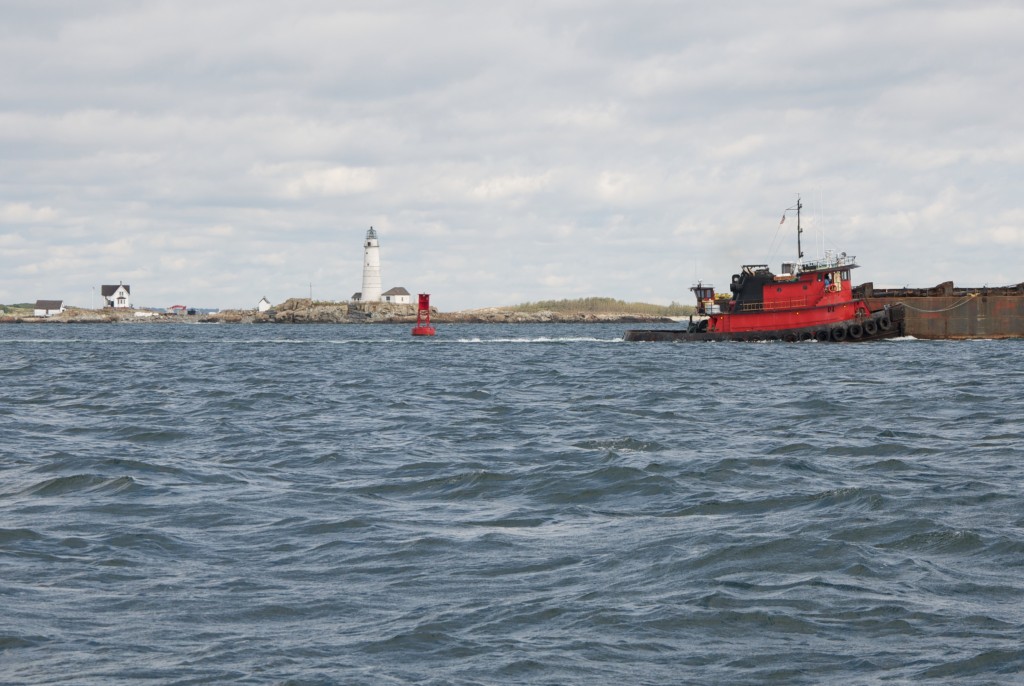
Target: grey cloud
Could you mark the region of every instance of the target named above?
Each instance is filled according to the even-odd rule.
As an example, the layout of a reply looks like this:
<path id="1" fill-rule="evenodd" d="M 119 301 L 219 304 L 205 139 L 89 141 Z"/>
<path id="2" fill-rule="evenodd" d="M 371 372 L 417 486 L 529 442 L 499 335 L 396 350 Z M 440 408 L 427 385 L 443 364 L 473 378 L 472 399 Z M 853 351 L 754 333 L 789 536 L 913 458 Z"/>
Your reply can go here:
<path id="1" fill-rule="evenodd" d="M 305 294 L 312 279 L 318 297 L 346 298 L 359 287 L 360 238 L 371 223 L 381 230 L 385 282 L 431 292 L 442 309 L 565 296 L 608 295 L 630 299 L 687 300 L 691 280 L 724 281 L 740 263 L 764 261 L 776 235 L 778 214 L 803 192 L 810 226 L 832 246 L 860 256 L 862 279 L 890 285 L 1021 281 L 1016 265 L 1024 242 L 1014 181 L 1022 170 L 1017 79 L 1024 11 L 999 2 L 679 3 L 673 2 L 419 3 L 333 2 L 7 3 L 0 52 L 0 185 L 0 303 L 88 293 L 93 285 L 131 274 L 147 305 L 251 306 L 262 294 L 277 300 Z"/>

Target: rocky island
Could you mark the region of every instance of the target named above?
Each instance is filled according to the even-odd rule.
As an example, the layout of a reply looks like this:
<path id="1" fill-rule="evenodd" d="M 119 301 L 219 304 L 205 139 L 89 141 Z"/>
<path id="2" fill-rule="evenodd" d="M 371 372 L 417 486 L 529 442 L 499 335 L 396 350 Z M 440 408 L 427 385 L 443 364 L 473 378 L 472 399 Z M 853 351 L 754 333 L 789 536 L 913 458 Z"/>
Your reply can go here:
<path id="1" fill-rule="evenodd" d="M 344 302 L 316 301 L 306 298 L 291 298 L 263 312 L 254 309 L 228 310 L 205 314 L 174 314 L 143 309 L 126 310 L 109 308 L 99 310 L 69 307 L 62 312 L 45 317 L 34 316 L 31 309 L 7 307 L 0 309 L 0 323 L 173 323 L 177 322 L 212 323 L 283 324 L 309 323 L 334 324 L 416 323 L 416 306 L 381 302 Z M 559 307 L 553 303 L 550 309 L 533 305 L 486 308 L 443 313 L 431 307 L 431 318 L 434 323 L 493 323 L 497 324 L 562 323 L 641 323 L 677 321 L 685 316 L 667 308 L 652 306 L 634 307 L 621 302 L 621 311 L 595 310 L 591 307 Z M 672 315 L 640 310 L 648 308 L 672 311 Z M 612 303 L 619 303 L 610 299 L 600 299 Z"/>

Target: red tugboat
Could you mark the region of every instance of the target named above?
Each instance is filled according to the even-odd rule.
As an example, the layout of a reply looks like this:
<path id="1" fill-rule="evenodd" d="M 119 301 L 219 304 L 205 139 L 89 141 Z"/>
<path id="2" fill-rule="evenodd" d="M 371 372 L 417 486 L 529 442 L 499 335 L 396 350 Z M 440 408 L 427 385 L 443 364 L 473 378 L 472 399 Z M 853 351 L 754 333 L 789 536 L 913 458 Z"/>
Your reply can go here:
<path id="1" fill-rule="evenodd" d="M 833 251 L 827 251 L 824 259 L 806 262 L 784 263 L 780 275 L 773 274 L 766 265 L 746 265 L 732 277 L 730 297 L 716 299 L 714 287 L 700 283 L 690 289 L 696 294 L 698 321 L 691 317 L 687 330 L 627 330 L 623 337 L 628 341 L 788 341 L 850 342 L 874 340 L 904 335 L 904 310 L 902 305 L 888 305 L 882 309 L 871 311 L 864 299 L 853 296 L 850 272 L 859 265 L 845 253 L 836 256 Z M 786 211 L 797 210 L 797 259 L 802 261 L 800 213 L 802 205 L 798 197 L 798 204 Z"/>

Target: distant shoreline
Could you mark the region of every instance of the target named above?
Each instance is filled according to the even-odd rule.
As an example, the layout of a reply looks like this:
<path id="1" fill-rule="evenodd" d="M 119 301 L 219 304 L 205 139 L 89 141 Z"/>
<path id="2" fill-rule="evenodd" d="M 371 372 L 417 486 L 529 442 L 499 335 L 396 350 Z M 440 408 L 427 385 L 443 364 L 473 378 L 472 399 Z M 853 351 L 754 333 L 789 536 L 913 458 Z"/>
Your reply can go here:
<path id="1" fill-rule="evenodd" d="M 415 324 L 416 318 L 413 306 L 364 307 L 354 308 L 346 305 L 324 304 L 311 305 L 269 310 L 263 313 L 252 310 L 227 310 L 209 314 L 185 315 L 153 312 L 148 310 L 93 310 L 69 308 L 64 312 L 47 317 L 39 317 L 21 314 L 0 314 L 0 324 L 144 324 L 153 325 L 182 323 L 205 324 L 349 324 Z M 685 321 L 687 317 L 672 317 L 630 313 L 540 312 L 524 312 L 511 308 L 485 308 L 455 312 L 431 312 L 432 324 L 566 324 L 669 323 Z"/>

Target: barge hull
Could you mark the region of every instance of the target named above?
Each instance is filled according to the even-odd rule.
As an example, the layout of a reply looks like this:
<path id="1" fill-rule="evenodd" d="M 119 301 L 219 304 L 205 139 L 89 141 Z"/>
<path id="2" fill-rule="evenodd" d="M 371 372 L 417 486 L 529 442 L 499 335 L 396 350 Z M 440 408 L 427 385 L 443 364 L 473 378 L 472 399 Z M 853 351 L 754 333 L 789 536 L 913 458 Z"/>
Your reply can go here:
<path id="1" fill-rule="evenodd" d="M 921 339 L 989 339 L 1024 338 L 1024 283 L 1005 287 L 958 288 L 950 281 L 931 288 L 875 289 L 870 281 L 855 288 L 854 297 L 862 297 L 871 309 L 900 304 L 905 308 L 905 334 Z"/>

